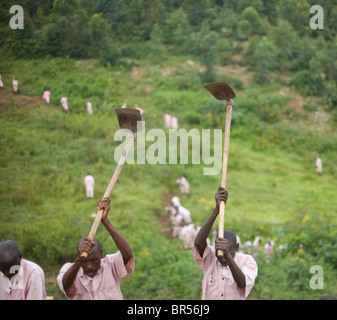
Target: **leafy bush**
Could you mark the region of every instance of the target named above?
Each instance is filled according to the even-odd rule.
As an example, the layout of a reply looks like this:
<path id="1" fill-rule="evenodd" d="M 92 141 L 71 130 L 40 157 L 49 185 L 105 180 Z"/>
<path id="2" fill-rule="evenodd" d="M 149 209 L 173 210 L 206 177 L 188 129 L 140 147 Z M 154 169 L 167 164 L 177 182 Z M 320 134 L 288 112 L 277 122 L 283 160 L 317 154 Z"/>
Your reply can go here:
<path id="1" fill-rule="evenodd" d="M 273 299 L 304 299 L 308 297 L 311 299 L 318 299 L 325 295 L 335 295 L 336 291 L 331 282 L 333 275 L 336 271 L 337 267 L 336 263 L 337 257 L 336 251 L 337 247 L 337 234 L 333 226 L 325 221 L 320 216 L 303 211 L 299 213 L 285 225 L 283 229 L 274 233 L 274 238 L 276 242 L 273 255 L 269 262 L 268 262 L 261 251 L 258 260 L 259 274 L 255 288 L 262 298 L 266 295 L 273 296 Z M 313 266 L 322 266 L 324 274 L 324 290 L 314 290 L 310 285 L 310 280 L 313 276 L 309 269 Z M 286 236 L 283 230 L 288 230 Z M 282 249 L 278 247 L 282 243 Z M 273 285 L 278 282 L 277 286 Z"/>

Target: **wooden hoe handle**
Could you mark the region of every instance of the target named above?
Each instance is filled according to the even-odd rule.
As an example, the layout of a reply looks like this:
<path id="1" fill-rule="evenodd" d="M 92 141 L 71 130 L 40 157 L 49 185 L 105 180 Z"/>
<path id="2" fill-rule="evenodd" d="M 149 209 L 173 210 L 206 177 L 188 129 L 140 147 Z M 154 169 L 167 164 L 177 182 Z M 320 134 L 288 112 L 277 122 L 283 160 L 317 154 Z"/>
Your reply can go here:
<path id="1" fill-rule="evenodd" d="M 226 109 L 226 117 L 225 130 L 224 143 L 223 160 L 222 175 L 221 186 L 226 189 L 227 172 L 228 158 L 229 148 L 230 132 L 232 112 L 232 109 L 234 105 L 234 101 L 231 99 L 232 100 L 227 100 Z M 220 201 L 219 214 L 219 218 L 218 237 L 224 237 L 224 229 L 225 207 L 225 203 L 224 201 Z M 223 252 L 219 249 L 217 253 L 218 255 L 219 256 L 223 256 Z"/>
<path id="2" fill-rule="evenodd" d="M 121 157 L 116 168 L 108 186 L 104 194 L 103 198 L 108 197 L 109 197 L 115 185 L 120 174 L 129 152 L 136 138 L 135 134 L 131 132 L 128 137 L 128 140 L 124 149 Z M 93 241 L 94 237 L 95 239 L 96 232 L 102 218 L 103 212 L 103 210 L 101 210 L 97 212 L 95 219 L 93 223 L 88 237 Z M 87 257 L 89 253 L 85 252 L 82 252 L 81 257 Z"/>

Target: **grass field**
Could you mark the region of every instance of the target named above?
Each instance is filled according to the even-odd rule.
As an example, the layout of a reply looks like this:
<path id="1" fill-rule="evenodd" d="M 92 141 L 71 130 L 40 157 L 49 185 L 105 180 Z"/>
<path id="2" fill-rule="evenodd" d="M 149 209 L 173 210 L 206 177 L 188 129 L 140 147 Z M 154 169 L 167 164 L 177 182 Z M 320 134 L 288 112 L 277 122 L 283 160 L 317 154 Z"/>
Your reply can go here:
<path id="1" fill-rule="evenodd" d="M 55 281 L 60 267 L 66 262 L 75 260 L 77 240 L 89 232 L 97 199 L 102 196 L 115 168 L 114 151 L 121 143 L 113 140 L 118 124 L 113 110 L 126 102 L 130 108 L 138 105 L 143 108 L 146 131 L 156 127 L 164 130 L 164 113 L 178 116 L 180 129 L 224 128 L 224 112 L 202 87 L 199 65 L 186 57 L 176 57 L 172 60 L 153 64 L 146 60 L 132 69 L 100 66 L 96 60 L 75 61 L 70 59 L 53 59 L 1 62 L 2 76 L 5 86 L 0 97 L 0 124 L 2 133 L 0 139 L 0 220 L 1 224 L 0 239 L 12 239 L 18 242 L 25 257 L 38 263 L 46 270 L 47 294 L 57 299 L 64 299 Z M 273 238 L 277 246 L 288 244 L 288 249 L 275 254 L 270 264 L 265 262 L 262 250 L 257 258 L 260 273 L 249 299 L 315 299 L 325 295 L 337 295 L 336 263 L 337 259 L 336 219 L 337 140 L 336 127 L 319 107 L 310 112 L 303 107 L 308 99 L 301 97 L 282 81 L 258 88 L 248 81 L 244 83 L 227 68 L 225 75 L 219 67 L 219 78 L 240 84 L 234 110 L 230 146 L 228 177 L 229 200 L 226 209 L 226 228 L 234 230 L 244 242 L 258 236 L 265 242 Z M 220 183 L 220 175 L 203 175 L 204 164 L 126 164 L 112 194 L 111 220 L 131 245 L 136 259 L 136 270 L 132 276 L 122 282 L 122 291 L 125 299 L 200 299 L 202 274 L 194 263 L 190 250 L 184 250 L 181 240 L 172 237 L 169 216 L 164 210 L 174 195 L 178 195 L 183 206 L 189 209 L 194 223 L 201 225 L 214 207 L 214 195 Z M 324 290 L 314 290 L 309 287 L 311 265 L 321 265 L 324 269 Z M 86 200 L 83 180 L 87 172 L 92 172 L 96 182 L 94 199 Z M 101 226 L 96 236 L 103 245 L 104 254 L 117 250 Z M 174 180 L 184 174 L 190 183 L 191 196 L 181 195 Z M 19 95 L 12 95 L 10 84 L 13 73 L 19 80 Z M 323 157 L 323 174 L 315 173 L 316 151 Z M 44 87 L 51 90 L 51 103 L 48 107 L 41 98 Z M 64 113 L 59 100 L 65 95 L 69 98 L 69 112 Z M 87 115 L 85 103 L 88 99 L 93 102 L 94 116 Z M 154 142 L 146 142 L 147 148 Z"/>

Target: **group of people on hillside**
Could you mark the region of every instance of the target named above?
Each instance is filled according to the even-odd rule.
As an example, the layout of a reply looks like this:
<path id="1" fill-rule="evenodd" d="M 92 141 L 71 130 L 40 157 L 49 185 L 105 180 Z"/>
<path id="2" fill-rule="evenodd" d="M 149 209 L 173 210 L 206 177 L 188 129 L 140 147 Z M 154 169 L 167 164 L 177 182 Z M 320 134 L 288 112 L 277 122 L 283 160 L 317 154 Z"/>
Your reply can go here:
<path id="1" fill-rule="evenodd" d="M 110 198 L 105 198 L 97 202 L 97 211 L 104 210 L 101 221 L 119 251 L 104 256 L 100 243 L 96 238 L 92 241 L 87 237 L 80 238 L 77 244 L 77 259 L 73 262 L 69 262 L 63 265 L 57 277 L 57 282 L 61 290 L 68 299 L 79 300 L 111 300 L 124 299 L 120 287 L 121 281 L 132 274 L 135 268 L 135 261 L 133 252 L 128 242 L 120 233 L 110 221 L 108 214 L 110 210 Z M 253 287 L 258 269 L 256 262 L 252 256 L 238 252 L 238 245 L 234 231 L 225 230 L 224 238 L 217 237 L 215 241 L 215 247 L 211 246 L 207 241 L 208 236 L 218 214 L 220 201 L 228 201 L 228 191 L 220 187 L 215 195 L 215 208 L 200 229 L 195 239 L 192 255 L 197 265 L 204 273 L 202 284 L 202 299 L 245 299 Z M 35 263 L 24 259 L 17 244 L 10 239 L 0 243 L 0 300 L 14 299 L 23 300 L 34 299 L 46 299 L 45 281 L 43 269 Z M 87 258 L 80 256 L 84 251 L 88 254 Z M 222 256 L 217 255 L 218 250 L 223 252 Z"/>
<path id="2" fill-rule="evenodd" d="M 49 89 L 44 89 L 42 96 L 42 99 L 45 100 L 46 104 L 49 105 L 50 103 L 51 93 Z M 68 111 L 69 107 L 68 102 L 68 100 L 66 96 L 63 96 L 60 101 L 64 111 Z M 19 89 L 18 86 L 18 82 L 17 78 L 13 76 L 13 83 L 12 81 L 13 86 L 13 90 L 15 94 L 18 93 Z M 88 114 L 92 116 L 93 112 L 92 102 L 88 101 L 86 104 Z M 2 78 L 0 73 L 0 87 L 3 88 L 3 83 Z"/>
<path id="3" fill-rule="evenodd" d="M 166 128 L 178 129 L 178 118 L 167 113 L 167 114 L 164 115 L 165 129 Z M 316 169 L 314 170 L 318 173 L 322 173 L 323 171 L 322 164 L 322 160 L 320 156 L 317 156 L 315 163 Z M 64 111 L 68 111 L 69 108 L 67 96 L 63 96 L 60 101 Z M 46 101 L 46 102 L 49 106 L 51 94 L 50 90 L 46 89 L 43 92 L 42 98 Z M 17 77 L 13 76 L 13 89 L 14 93 L 18 93 L 18 82 Z M 92 102 L 88 101 L 86 104 L 88 114 L 91 115 L 93 114 L 93 109 Z M 0 87 L 3 88 L 3 83 L 2 78 L 0 73 Z M 137 105 L 136 109 L 138 109 L 143 115 L 144 110 L 142 109 Z M 126 108 L 128 104 L 124 103 L 123 102 L 122 108 Z"/>

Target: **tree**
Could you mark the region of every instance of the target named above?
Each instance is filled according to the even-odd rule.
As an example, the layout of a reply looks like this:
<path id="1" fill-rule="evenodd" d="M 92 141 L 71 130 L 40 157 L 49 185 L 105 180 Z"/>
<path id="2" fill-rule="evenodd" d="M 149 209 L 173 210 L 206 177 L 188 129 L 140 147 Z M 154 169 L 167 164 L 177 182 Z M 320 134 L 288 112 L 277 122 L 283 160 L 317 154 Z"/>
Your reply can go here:
<path id="1" fill-rule="evenodd" d="M 204 31 L 204 35 L 201 39 L 199 45 L 199 49 L 201 61 L 206 68 L 204 72 L 201 77 L 203 82 L 211 82 L 215 80 L 213 72 L 215 61 L 216 63 L 217 54 L 216 47 L 218 39 L 217 33 L 213 31 L 207 32 Z M 208 28 L 208 24 L 204 23 L 202 28 L 201 33 L 202 34 L 204 30 Z"/>
<path id="2" fill-rule="evenodd" d="M 270 71 L 276 69 L 278 65 L 277 56 L 277 49 L 275 45 L 274 45 L 272 41 L 263 36 L 257 44 L 254 51 L 250 61 L 251 65 L 255 71 L 255 78 L 259 84 L 263 84 L 269 82 L 269 77 Z"/>
<path id="3" fill-rule="evenodd" d="M 263 16 L 267 18 L 270 24 L 273 24 L 277 22 L 278 15 L 277 10 L 277 5 L 279 1 L 280 0 L 262 0 L 263 2 L 263 13 L 262 11 Z"/>
<path id="4" fill-rule="evenodd" d="M 67 16 L 67 17 L 71 16 L 75 14 L 77 9 L 78 9 L 78 2 L 75 0 L 55 0 L 53 4 L 53 7 L 52 12 L 57 15 L 60 16 Z"/>
<path id="5" fill-rule="evenodd" d="M 48 54 L 55 56 L 61 56 L 66 55 L 67 49 L 64 40 L 66 37 L 69 25 L 69 24 L 66 18 L 62 16 L 58 18 L 55 16 L 53 16 L 54 19 L 48 24 L 44 27 L 42 31 L 44 43 L 43 47 L 43 51 Z"/>
<path id="6" fill-rule="evenodd" d="M 165 22 L 164 30 L 166 37 L 165 43 L 170 44 L 174 44 L 178 46 L 183 46 L 185 41 L 189 35 L 191 29 L 190 24 L 188 20 L 187 15 L 183 9 L 179 7 L 179 9 L 172 12 L 167 18 Z"/>
<path id="7" fill-rule="evenodd" d="M 248 32 L 252 35 L 255 34 L 260 35 L 264 34 L 265 31 L 263 22 L 255 8 L 251 7 L 248 7 L 241 13 L 240 18 L 241 21 L 248 21 L 251 28 L 245 31 Z"/>
<path id="8" fill-rule="evenodd" d="M 241 20 L 238 25 L 236 33 L 237 38 L 241 40 L 246 40 L 253 34 L 250 32 L 251 28 L 251 24 L 246 20 Z"/>
<path id="9" fill-rule="evenodd" d="M 219 61 L 221 64 L 225 65 L 229 63 L 232 53 L 232 48 L 231 44 L 229 40 L 225 38 L 218 38 L 217 42 L 216 43 L 216 50 Z"/>
<path id="10" fill-rule="evenodd" d="M 71 57 L 78 58 L 84 58 L 88 57 L 88 52 L 92 45 L 90 41 L 89 29 L 88 22 L 89 24 L 89 19 L 85 10 L 80 8 L 76 13 L 71 24 L 71 31 L 68 35 L 69 42 L 68 43 L 68 52 Z"/>
<path id="11" fill-rule="evenodd" d="M 192 27 L 193 26 L 200 26 L 204 20 L 207 20 L 209 15 L 209 10 L 212 6 L 210 0 L 197 1 L 193 0 L 184 0 L 181 8 L 187 13 L 188 20 Z"/>
<path id="12" fill-rule="evenodd" d="M 115 26 L 118 22 L 120 18 L 120 6 L 121 0 L 97 0 L 95 4 L 95 8 L 97 12 L 97 13 L 101 13 L 101 16 L 105 19 L 106 19 L 110 22 Z"/>
<path id="13" fill-rule="evenodd" d="M 282 1 L 278 1 L 276 8 L 277 13 L 279 17 L 289 21 L 297 32 L 302 35 L 306 33 L 309 28 L 309 11 L 310 7 L 306 0 L 284 0 Z"/>
<path id="14" fill-rule="evenodd" d="M 106 39 L 107 35 L 107 24 L 106 20 L 102 18 L 102 14 L 100 13 L 96 13 L 92 15 L 88 24 L 89 26 L 89 30 L 90 38 L 92 43 L 92 47 L 95 48 L 95 51 L 100 50 L 98 49 L 102 48 L 104 39 Z"/>
<path id="15" fill-rule="evenodd" d="M 273 42 L 276 46 L 278 50 L 277 51 L 277 58 L 279 62 L 281 69 L 286 69 L 290 68 L 291 60 L 295 57 L 296 53 L 296 49 L 293 44 L 298 41 L 298 37 L 296 33 L 291 24 L 287 21 L 282 19 L 278 19 L 276 26 L 271 29 L 270 34 Z"/>
<path id="16" fill-rule="evenodd" d="M 82 58 L 87 57 L 90 46 L 89 28 L 88 25 L 89 20 L 86 11 L 78 7 L 78 2 L 75 0 L 55 0 L 51 15 L 49 17 L 48 24 L 44 27 L 42 31 L 44 42 L 44 49 L 45 53 L 57 56 L 64 56 L 68 55 L 75 58 Z"/>

